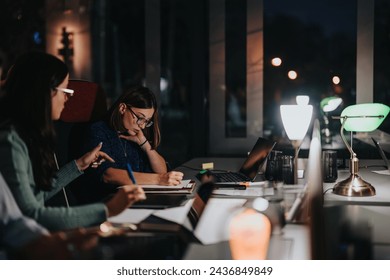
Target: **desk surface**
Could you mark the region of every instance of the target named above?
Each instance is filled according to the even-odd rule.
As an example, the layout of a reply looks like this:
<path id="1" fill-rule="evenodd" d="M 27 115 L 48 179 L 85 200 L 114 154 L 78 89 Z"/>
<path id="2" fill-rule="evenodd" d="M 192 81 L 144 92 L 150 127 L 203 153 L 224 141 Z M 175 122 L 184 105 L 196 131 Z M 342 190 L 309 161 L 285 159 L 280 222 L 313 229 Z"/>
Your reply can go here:
<path id="1" fill-rule="evenodd" d="M 372 248 L 372 254 L 370 258 L 375 259 L 390 259 L 390 225 L 390 176 L 378 174 L 372 171 L 384 170 L 383 164 L 383 160 L 360 160 L 359 163 L 360 168 L 359 175 L 374 186 L 376 190 L 376 195 L 367 197 L 349 197 L 332 194 L 331 190 L 336 183 L 347 178 L 350 174 L 349 169 L 343 169 L 338 171 L 338 180 L 334 183 L 324 183 L 323 187 L 325 192 L 324 199 L 324 205 L 327 212 L 331 216 L 331 220 L 327 225 L 331 224 L 328 235 L 344 234 L 340 230 L 341 224 L 345 226 L 347 222 L 349 226 L 355 227 L 356 232 L 363 232 L 360 236 L 366 236 L 365 238 L 370 241 Z"/>
<path id="2" fill-rule="evenodd" d="M 333 188 L 336 183 L 324 183 L 323 187 L 325 192 L 324 200 L 325 206 L 336 205 L 360 205 L 383 206 L 390 206 L 390 176 L 378 174 L 372 171 L 384 170 L 383 164 L 383 160 L 360 160 L 359 164 L 361 167 L 359 171 L 359 175 L 365 180 L 372 184 L 376 190 L 376 195 L 369 197 L 349 197 L 337 195 L 333 194 L 329 189 Z M 338 171 L 338 178 L 336 182 L 343 180 L 349 177 L 350 174 L 349 169 L 343 169 Z"/>
<path id="3" fill-rule="evenodd" d="M 281 234 L 275 234 L 271 236 L 267 258 L 270 259 L 280 260 L 289 259 L 298 259 L 302 260 L 306 259 L 310 259 L 309 240 L 309 235 L 307 227 L 305 225 L 287 224 L 282 230 Z M 208 163 L 213 162 L 215 170 L 221 170 L 238 171 L 245 159 L 246 158 L 222 158 L 215 157 L 211 158 L 194 158 L 175 169 L 184 173 L 186 179 L 194 178 L 197 173 L 202 169 L 202 163 Z M 228 241 L 224 241 L 218 243 L 206 245 L 194 244 L 191 245 L 186 255 L 185 259 L 229 259 L 231 258 Z M 300 162 L 299 164 L 302 168 L 305 162 Z M 230 197 L 230 199 L 234 199 L 236 197 Z"/>
<path id="4" fill-rule="evenodd" d="M 383 160 L 360 160 L 360 167 L 359 174 L 376 188 L 376 195 L 371 197 L 346 197 L 333 194 L 329 189 L 333 187 L 335 183 L 324 183 L 323 188 L 325 193 L 324 198 L 324 205 L 328 209 L 336 207 L 346 207 L 343 211 L 349 220 L 369 225 L 370 239 L 373 250 L 373 259 L 390 259 L 390 229 L 390 188 L 390 176 L 382 175 L 372 172 L 376 170 L 383 170 Z M 285 226 L 283 236 L 274 235 L 271 239 L 268 257 L 270 259 L 310 259 L 309 246 L 307 242 L 309 239 L 307 227 L 299 225 L 290 224 Z M 194 177 L 201 168 L 202 163 L 214 162 L 214 169 L 219 169 L 237 171 L 245 159 L 243 158 L 195 158 L 182 165 L 178 170 L 183 171 L 186 175 Z M 190 259 L 201 259 L 205 256 L 218 259 L 230 257 L 227 242 L 205 246 L 199 245 L 192 245 L 186 257 Z M 294 240 L 292 249 L 289 255 L 281 254 L 278 245 L 292 239 Z M 339 170 L 338 181 L 345 179 L 349 176 L 349 169 L 345 170 Z M 305 167 L 305 162 L 300 162 L 300 168 Z"/>

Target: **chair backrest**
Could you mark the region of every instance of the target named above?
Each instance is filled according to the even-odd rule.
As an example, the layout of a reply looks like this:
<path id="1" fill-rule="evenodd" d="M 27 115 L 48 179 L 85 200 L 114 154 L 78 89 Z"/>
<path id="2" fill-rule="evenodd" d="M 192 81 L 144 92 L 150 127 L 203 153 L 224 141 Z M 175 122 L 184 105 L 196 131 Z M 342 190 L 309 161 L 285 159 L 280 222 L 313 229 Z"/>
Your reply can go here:
<path id="1" fill-rule="evenodd" d="M 106 95 L 102 88 L 96 83 L 83 80 L 69 80 L 68 88 L 75 90 L 73 96 L 65 103 L 65 107 L 61 114 L 60 119 L 56 124 L 58 143 L 58 148 L 57 153 L 60 164 L 64 164 L 70 160 L 74 159 L 81 156 L 85 135 L 85 131 L 89 123 L 100 120 L 104 117 L 107 111 L 107 106 Z"/>
<path id="2" fill-rule="evenodd" d="M 56 129 L 58 142 L 56 152 L 59 164 L 61 166 L 74 159 L 78 158 L 86 152 L 83 149 L 87 128 L 90 123 L 96 121 L 101 120 L 105 115 L 107 111 L 107 106 L 106 95 L 102 88 L 96 83 L 83 80 L 69 80 L 68 88 L 73 89 L 75 94 L 65 103 L 65 107 L 60 116 L 60 121 L 56 122 Z M 69 185 L 67 198 L 72 206 L 80 202 L 73 189 L 77 189 L 84 183 L 80 176 Z M 62 193 L 58 193 L 58 195 L 54 196 L 51 200 L 46 203 L 50 206 L 64 206 Z"/>
<path id="3" fill-rule="evenodd" d="M 82 80 L 69 80 L 68 87 L 75 91 L 73 96 L 66 102 L 65 107 L 61 115 L 60 119 L 65 122 L 77 123 L 82 122 L 90 122 L 98 120 L 103 117 L 107 110 L 107 105 L 106 96 L 102 88 L 96 83 L 88 81 Z"/>

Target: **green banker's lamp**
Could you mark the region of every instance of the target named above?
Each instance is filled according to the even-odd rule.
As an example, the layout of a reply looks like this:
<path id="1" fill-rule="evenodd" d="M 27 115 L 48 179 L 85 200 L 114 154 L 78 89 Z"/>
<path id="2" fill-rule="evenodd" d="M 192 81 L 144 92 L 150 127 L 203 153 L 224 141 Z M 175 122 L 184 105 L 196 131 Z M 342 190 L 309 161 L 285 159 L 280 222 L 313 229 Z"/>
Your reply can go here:
<path id="1" fill-rule="evenodd" d="M 378 128 L 390 111 L 390 107 L 379 103 L 366 103 L 364 104 L 360 104 L 348 106 L 342 111 L 341 116 L 331 117 L 334 119 L 340 119 L 342 125 L 341 126 L 340 133 L 343 141 L 351 154 L 350 161 L 350 176 L 346 179 L 337 183 L 333 189 L 333 193 L 340 195 L 353 197 L 370 196 L 375 195 L 375 189 L 372 185 L 361 178 L 358 174 L 358 167 L 359 161 L 356 154 L 348 143 L 344 135 L 343 130 L 351 132 L 370 132 Z"/>

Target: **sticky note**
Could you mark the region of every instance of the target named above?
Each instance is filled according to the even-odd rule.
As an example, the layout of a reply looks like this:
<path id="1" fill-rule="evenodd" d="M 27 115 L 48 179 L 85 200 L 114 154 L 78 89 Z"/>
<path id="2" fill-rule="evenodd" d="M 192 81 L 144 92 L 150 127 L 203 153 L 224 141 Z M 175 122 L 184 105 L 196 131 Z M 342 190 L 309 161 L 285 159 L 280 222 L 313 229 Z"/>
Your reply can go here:
<path id="1" fill-rule="evenodd" d="M 214 167 L 214 163 L 212 162 L 208 163 L 202 163 L 202 169 L 213 169 Z"/>

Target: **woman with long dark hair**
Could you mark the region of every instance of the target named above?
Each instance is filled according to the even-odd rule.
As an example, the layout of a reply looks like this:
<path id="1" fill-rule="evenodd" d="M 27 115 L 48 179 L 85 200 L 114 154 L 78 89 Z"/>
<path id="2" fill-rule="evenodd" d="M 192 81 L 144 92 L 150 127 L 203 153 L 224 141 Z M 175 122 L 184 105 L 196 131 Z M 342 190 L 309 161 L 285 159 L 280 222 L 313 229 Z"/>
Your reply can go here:
<path id="1" fill-rule="evenodd" d="M 73 91 L 67 88 L 69 76 L 67 67 L 61 60 L 49 54 L 38 52 L 31 52 L 20 56 L 11 68 L 2 84 L 2 95 L 0 99 L 0 171 L 3 175 L 21 210 L 26 215 L 31 217 L 50 230 L 55 230 L 96 225 L 106 220 L 108 216 L 117 215 L 133 203 L 144 198 L 144 192 L 139 187 L 132 185 L 123 186 L 112 198 L 105 203 L 98 203 L 74 207 L 45 207 L 45 202 L 69 183 L 80 175 L 92 164 L 96 167 L 105 160 L 108 162 L 113 160 L 105 153 L 101 151 L 102 143 L 97 145 L 82 157 L 67 164 L 58 170 L 55 155 L 55 133 L 53 121 L 58 120 L 66 102 L 71 95 Z"/>

